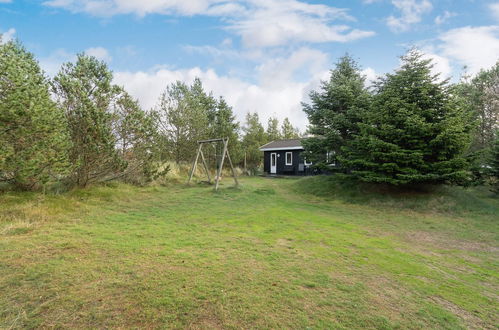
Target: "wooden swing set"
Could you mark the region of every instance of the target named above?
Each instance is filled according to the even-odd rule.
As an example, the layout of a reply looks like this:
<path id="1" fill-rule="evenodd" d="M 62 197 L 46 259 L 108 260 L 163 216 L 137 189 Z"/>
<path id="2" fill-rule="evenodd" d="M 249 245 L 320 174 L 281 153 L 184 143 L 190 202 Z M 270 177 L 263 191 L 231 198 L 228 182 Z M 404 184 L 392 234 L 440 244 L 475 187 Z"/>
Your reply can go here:
<path id="1" fill-rule="evenodd" d="M 190 183 L 196 169 L 199 157 L 200 155 L 208 180 L 211 185 L 211 178 L 209 169 L 205 158 L 202 149 L 204 144 L 211 144 L 216 143 L 223 142 L 223 151 L 219 162 L 217 162 L 217 166 L 215 180 L 215 190 L 218 190 L 219 182 L 222 174 L 222 170 L 225 158 L 227 157 L 232 173 L 236 186 L 238 186 L 238 182 L 228 149 L 228 138 L 219 138 L 215 139 L 211 139 L 198 141 L 198 150 L 189 175 L 188 183 Z"/>

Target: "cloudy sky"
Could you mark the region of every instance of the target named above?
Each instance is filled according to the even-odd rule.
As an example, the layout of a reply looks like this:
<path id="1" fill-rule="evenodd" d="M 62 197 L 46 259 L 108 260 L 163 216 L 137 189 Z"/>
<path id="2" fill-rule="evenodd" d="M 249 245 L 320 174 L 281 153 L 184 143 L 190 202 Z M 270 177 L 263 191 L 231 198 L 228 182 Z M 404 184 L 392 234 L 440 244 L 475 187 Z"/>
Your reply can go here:
<path id="1" fill-rule="evenodd" d="M 176 80 L 191 82 L 196 76 L 201 78 L 207 90 L 226 97 L 241 121 L 247 111 L 258 111 L 264 122 L 272 114 L 282 119 L 287 116 L 303 130 L 308 125 L 300 103 L 306 101 L 310 89 L 316 89 L 321 79 L 326 79 L 329 71 L 340 56 L 348 52 L 357 58 L 369 80 L 395 69 L 399 63 L 398 56 L 415 44 L 435 60 L 437 70 L 447 77 L 458 80 L 465 65 L 470 74 L 491 66 L 499 59 L 499 0 L 326 0 L 322 1 L 278 0 L 19 0 L 0 0 L 0 30 L 4 40 L 18 38 L 35 54 L 48 75 L 55 75 L 61 63 L 73 60 L 76 53 L 85 52 L 107 62 L 114 72 L 116 83 L 123 85 L 147 108 L 153 107 L 160 93 L 170 83 Z"/>

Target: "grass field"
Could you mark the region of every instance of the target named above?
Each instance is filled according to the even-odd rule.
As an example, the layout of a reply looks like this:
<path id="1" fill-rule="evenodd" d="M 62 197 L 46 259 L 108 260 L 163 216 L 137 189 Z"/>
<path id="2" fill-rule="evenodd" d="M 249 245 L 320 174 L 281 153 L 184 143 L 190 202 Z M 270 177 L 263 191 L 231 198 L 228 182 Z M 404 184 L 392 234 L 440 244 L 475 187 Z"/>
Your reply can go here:
<path id="1" fill-rule="evenodd" d="M 239 189 L 233 189 L 229 178 L 217 194 L 205 185 L 178 185 L 140 188 L 123 185 L 90 188 L 57 195 L 7 193 L 0 196 L 0 328 L 50 327 L 75 328 L 115 327 L 158 328 L 437 328 L 448 329 L 471 328 L 496 328 L 499 323 L 499 261 L 499 202 L 483 190 L 466 191 L 460 188 L 442 188 L 431 193 L 380 193 L 340 185 L 329 176 L 300 179 L 243 178 Z"/>

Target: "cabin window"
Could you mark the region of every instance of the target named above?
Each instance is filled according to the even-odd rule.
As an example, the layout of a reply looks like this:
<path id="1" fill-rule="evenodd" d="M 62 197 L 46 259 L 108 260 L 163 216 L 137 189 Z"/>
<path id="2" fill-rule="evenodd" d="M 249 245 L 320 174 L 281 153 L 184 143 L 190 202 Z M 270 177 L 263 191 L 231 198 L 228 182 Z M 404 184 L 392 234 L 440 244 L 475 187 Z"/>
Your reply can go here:
<path id="1" fill-rule="evenodd" d="M 309 162 L 305 156 L 304 161 L 304 165 L 307 166 L 313 165 L 312 164 L 312 162 Z"/>
<path id="2" fill-rule="evenodd" d="M 326 160 L 327 164 L 334 166 L 336 166 L 336 152 L 334 151 L 328 151 L 326 155 Z"/>
<path id="3" fill-rule="evenodd" d="M 288 165 L 292 165 L 292 152 L 286 152 L 285 159 L 285 164 Z"/>

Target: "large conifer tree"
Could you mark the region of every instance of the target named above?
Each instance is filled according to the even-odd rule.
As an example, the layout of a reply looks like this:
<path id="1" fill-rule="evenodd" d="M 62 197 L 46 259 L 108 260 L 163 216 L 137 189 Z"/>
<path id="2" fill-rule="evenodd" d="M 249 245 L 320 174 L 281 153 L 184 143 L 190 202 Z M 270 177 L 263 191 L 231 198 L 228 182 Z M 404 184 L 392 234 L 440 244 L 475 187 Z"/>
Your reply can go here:
<path id="1" fill-rule="evenodd" d="M 21 189 L 33 189 L 40 183 L 44 183 L 52 177 L 58 177 L 66 173 L 69 165 L 67 154 L 69 144 L 66 124 L 63 113 L 50 98 L 49 84 L 38 64 L 31 53 L 27 52 L 19 42 L 11 41 L 0 45 L 0 181 L 8 182 Z"/>
<path id="2" fill-rule="evenodd" d="M 438 183 L 463 180 L 466 175 L 466 162 L 462 154 L 470 143 L 470 133 L 469 116 L 452 95 L 448 83 L 439 81 L 439 76 L 432 74 L 432 61 L 424 59 L 422 54 L 416 50 L 410 50 L 402 59 L 402 65 L 395 73 L 389 74 L 378 82 L 376 94 L 356 139 L 343 150 L 347 152 L 341 159 L 354 175 L 364 181 L 371 182 L 395 184 Z"/>
<path id="3" fill-rule="evenodd" d="M 331 71 L 329 80 L 322 82 L 320 91 L 312 91 L 310 95 L 311 103 L 303 105 L 310 123 L 308 131 L 313 136 L 303 142 L 309 158 L 317 164 L 326 161 L 325 156 L 326 152 L 334 152 L 337 156 L 342 152 L 341 148 L 359 132 L 358 124 L 361 120 L 364 112 L 369 103 L 370 96 L 365 86 L 365 78 L 362 74 L 359 66 L 351 56 L 345 54 Z"/>
<path id="4" fill-rule="evenodd" d="M 68 123 L 72 145 L 70 152 L 70 159 L 75 168 L 71 179 L 79 186 L 85 186 L 90 183 L 108 179 L 123 171 L 126 165 L 116 149 L 116 137 L 112 132 L 113 120 L 113 107 L 121 93 L 121 88 L 112 84 L 113 75 L 105 63 L 85 54 L 79 54 L 75 63 L 65 63 L 53 81 L 53 89 L 57 96 L 60 107 L 64 109 Z"/>

